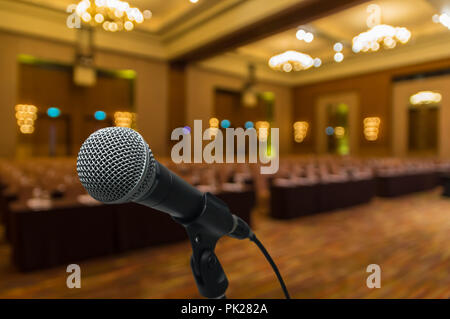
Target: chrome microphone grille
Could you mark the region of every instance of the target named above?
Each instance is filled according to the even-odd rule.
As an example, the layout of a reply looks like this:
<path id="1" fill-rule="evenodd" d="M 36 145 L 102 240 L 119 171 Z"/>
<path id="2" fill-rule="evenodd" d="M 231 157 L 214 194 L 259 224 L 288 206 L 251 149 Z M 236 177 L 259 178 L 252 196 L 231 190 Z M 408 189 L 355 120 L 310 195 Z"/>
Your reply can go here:
<path id="1" fill-rule="evenodd" d="M 155 161 L 151 151 L 146 143 L 140 134 L 130 128 L 118 127 L 108 127 L 97 131 L 90 135 L 83 144 L 80 149 L 77 161 L 77 170 L 80 182 L 90 195 L 97 200 L 107 203 L 119 203 L 131 201 L 136 199 L 147 191 L 153 183 L 155 176 Z"/>

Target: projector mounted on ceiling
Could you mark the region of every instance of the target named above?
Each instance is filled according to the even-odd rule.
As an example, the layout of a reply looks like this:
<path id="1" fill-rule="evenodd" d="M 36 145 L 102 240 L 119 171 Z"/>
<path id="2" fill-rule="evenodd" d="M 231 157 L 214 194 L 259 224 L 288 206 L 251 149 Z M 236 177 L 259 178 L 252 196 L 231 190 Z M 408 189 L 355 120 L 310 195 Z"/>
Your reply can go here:
<path id="1" fill-rule="evenodd" d="M 93 30 L 90 28 L 83 27 L 77 30 L 78 36 L 76 47 L 76 54 L 74 67 L 73 72 L 73 80 L 76 85 L 81 86 L 94 86 L 96 83 L 96 71 L 94 67 L 94 57 L 92 41 L 92 36 Z"/>

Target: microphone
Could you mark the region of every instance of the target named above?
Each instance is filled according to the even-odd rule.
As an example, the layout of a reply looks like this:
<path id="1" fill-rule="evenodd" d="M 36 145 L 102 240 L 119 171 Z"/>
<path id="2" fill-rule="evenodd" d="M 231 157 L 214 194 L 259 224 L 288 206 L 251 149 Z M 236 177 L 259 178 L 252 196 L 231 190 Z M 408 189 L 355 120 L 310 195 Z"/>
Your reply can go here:
<path id="1" fill-rule="evenodd" d="M 122 127 L 108 127 L 99 130 L 90 135 L 80 148 L 77 161 L 77 170 L 80 182 L 91 196 L 101 202 L 112 204 L 135 202 L 169 214 L 180 223 L 185 224 L 195 220 L 204 210 L 206 202 L 213 206 L 216 211 L 213 218 L 208 218 L 208 227 L 220 236 L 227 235 L 241 239 L 248 238 L 251 234 L 250 228 L 245 221 L 230 212 L 226 204 L 214 195 L 208 193 L 204 194 L 165 167 L 155 159 L 151 150 L 141 135 L 133 129 Z"/>
<path id="2" fill-rule="evenodd" d="M 227 235 L 239 239 L 249 239 L 257 245 L 271 265 L 282 287 L 285 296 L 289 299 L 289 294 L 279 271 L 269 254 L 245 221 L 231 213 L 227 205 L 217 197 L 209 193 L 203 193 L 185 181 L 156 160 L 151 150 L 141 135 L 132 129 L 121 127 L 107 127 L 92 133 L 81 146 L 77 160 L 77 171 L 81 184 L 94 199 L 109 204 L 135 202 L 169 214 L 176 221 L 184 226 L 190 239 L 193 251 L 191 258 L 191 266 L 196 283 L 201 294 L 208 298 L 225 298 L 225 292 L 228 286 L 228 280 L 214 252 L 217 241 L 223 236 Z"/>

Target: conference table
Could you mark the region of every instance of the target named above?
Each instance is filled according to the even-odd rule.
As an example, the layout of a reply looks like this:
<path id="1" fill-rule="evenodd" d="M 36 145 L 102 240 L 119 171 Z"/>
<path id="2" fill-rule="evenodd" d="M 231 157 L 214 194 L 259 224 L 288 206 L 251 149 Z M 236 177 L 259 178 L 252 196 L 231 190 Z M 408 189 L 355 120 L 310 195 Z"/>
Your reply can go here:
<path id="1" fill-rule="evenodd" d="M 323 212 L 330 211 L 369 202 L 374 196 L 387 197 L 395 197 L 432 189 L 442 183 L 448 186 L 444 186 L 444 196 L 450 196 L 450 188 L 449 175 L 441 176 L 438 172 L 432 171 L 412 172 L 408 174 L 384 175 L 379 175 L 374 178 L 370 178 L 335 182 L 331 182 L 321 181 L 307 185 L 295 185 L 294 183 L 282 185 L 277 185 L 274 180 L 270 180 L 270 191 L 271 195 L 270 210 L 270 215 L 275 218 L 280 219 L 288 219 Z"/>
<path id="2" fill-rule="evenodd" d="M 11 203 L 18 200 L 17 190 L 13 189 L 5 186 L 1 187 L 0 194 L 0 223 L 7 226 L 9 223 L 9 207 L 10 203 Z M 5 237 L 7 241 L 10 241 L 9 227 L 5 227 Z"/>
<path id="3" fill-rule="evenodd" d="M 441 182 L 443 187 L 443 191 L 442 195 L 446 197 L 450 197 L 450 173 L 446 173 L 448 174 L 442 174 L 440 177 Z"/>
<path id="4" fill-rule="evenodd" d="M 422 191 L 429 190 L 439 185 L 440 176 L 438 172 L 413 172 L 415 173 L 392 175 L 381 175 L 377 176 L 377 196 L 384 197 L 396 197 Z"/>
<path id="5" fill-rule="evenodd" d="M 93 202 L 87 205 L 73 199 L 63 199 L 53 200 L 50 208 L 32 209 L 25 202 L 13 202 L 9 206 L 7 229 L 12 247 L 12 262 L 21 271 L 28 271 L 73 263 L 90 258 L 120 253 L 135 249 L 176 242 L 188 239 L 183 227 L 175 222 L 169 215 L 135 203 L 108 205 Z M 228 204 L 231 211 L 244 219 L 247 223 L 251 223 L 250 214 L 255 202 L 255 194 L 253 189 L 248 189 L 238 192 L 221 192 L 216 195 Z"/>
<path id="6" fill-rule="evenodd" d="M 114 218 L 115 210 L 112 205 L 100 205 L 86 206 L 71 200 L 53 201 L 51 209 L 32 210 L 24 203 L 20 202 L 10 204 L 9 222 L 7 226 L 12 247 L 12 261 L 19 270 L 26 271 L 50 267 L 65 263 L 69 264 L 75 261 L 97 256 L 112 254 L 115 250 L 115 231 Z"/>
<path id="7" fill-rule="evenodd" d="M 323 212 L 330 211 L 368 202 L 375 196 L 376 183 L 374 178 L 365 179 L 351 180 L 337 182 L 318 182 L 307 185 L 276 185 L 276 183 L 271 183 L 270 190 L 271 195 L 270 208 L 270 215 L 275 218 L 280 219 L 288 219 Z"/>

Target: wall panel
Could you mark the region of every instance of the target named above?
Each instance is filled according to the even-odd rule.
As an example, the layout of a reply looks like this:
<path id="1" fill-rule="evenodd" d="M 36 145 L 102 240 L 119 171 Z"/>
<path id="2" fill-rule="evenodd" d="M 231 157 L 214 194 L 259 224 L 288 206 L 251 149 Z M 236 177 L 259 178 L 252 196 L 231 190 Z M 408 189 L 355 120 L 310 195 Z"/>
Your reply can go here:
<path id="1" fill-rule="evenodd" d="M 359 154 L 364 155 L 389 155 L 394 154 L 394 149 L 396 146 L 392 141 L 393 131 L 397 129 L 396 124 L 392 119 L 392 92 L 395 78 L 412 74 L 449 68 L 450 66 L 450 59 L 434 61 L 418 65 L 414 65 L 355 76 L 317 83 L 309 85 L 299 86 L 293 88 L 293 108 L 292 117 L 293 121 L 300 121 L 302 120 L 310 122 L 310 133 L 314 131 L 314 126 L 316 122 L 314 106 L 317 100 L 320 96 L 337 93 L 345 91 L 354 91 L 359 95 L 360 101 L 360 108 L 359 123 L 362 124 L 358 127 L 359 145 Z M 362 119 L 369 116 L 377 116 L 381 118 L 381 122 L 379 139 L 374 142 L 369 142 L 364 139 Z M 294 145 L 293 149 L 295 153 L 310 153 L 314 152 L 317 141 L 317 137 L 312 133 L 305 139 L 303 143 Z"/>

